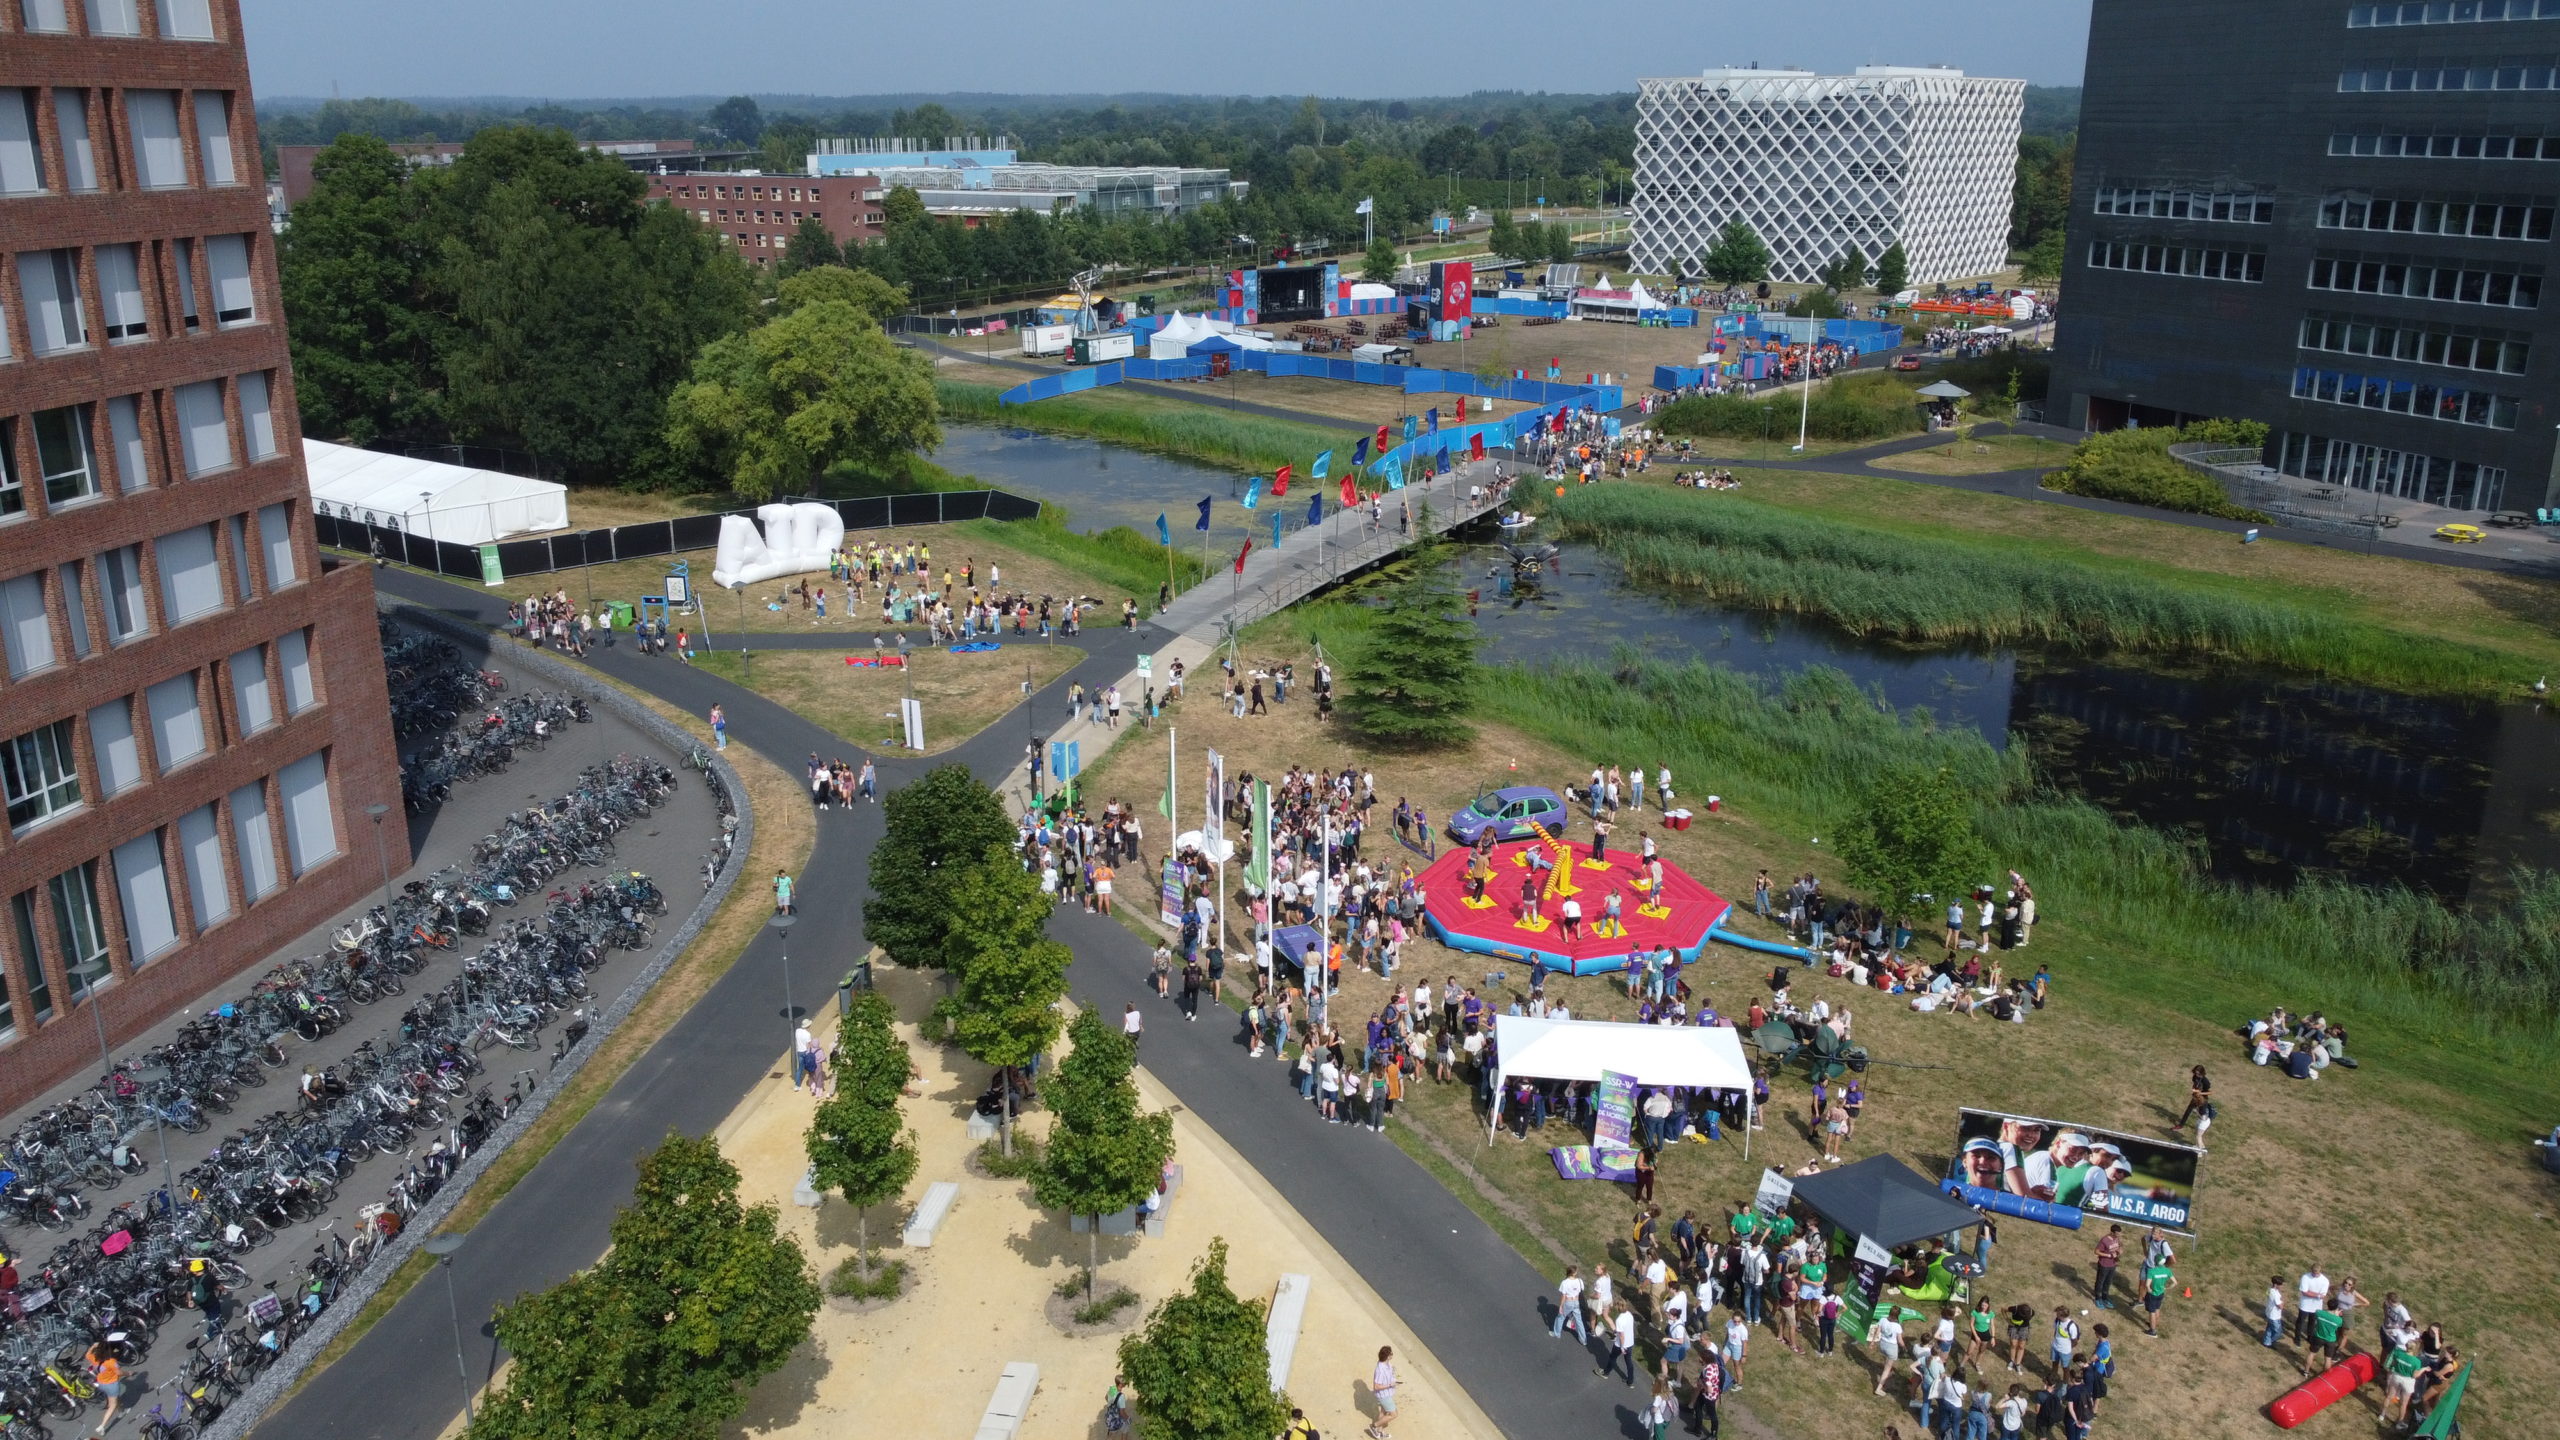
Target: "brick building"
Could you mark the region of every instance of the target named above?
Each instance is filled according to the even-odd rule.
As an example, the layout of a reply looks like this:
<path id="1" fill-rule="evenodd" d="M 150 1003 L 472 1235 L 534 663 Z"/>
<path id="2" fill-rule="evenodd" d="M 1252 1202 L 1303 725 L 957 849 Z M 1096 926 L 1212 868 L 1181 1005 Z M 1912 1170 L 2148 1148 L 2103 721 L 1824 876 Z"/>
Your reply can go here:
<path id="1" fill-rule="evenodd" d="M 323 560 L 314 541 L 237 0 L 0 0 L 0 483 L 0 779 L 8 814 L 0 842 L 0 1110 L 99 1063 L 96 1012 L 116 1044 L 223 980 L 272 962 L 279 947 L 379 884 L 378 842 L 395 868 L 409 860 L 368 571 Z M 394 823 L 367 823 L 376 802 Z"/>
<path id="2" fill-rule="evenodd" d="M 698 220 L 731 240 L 751 263 L 768 266 L 776 263 L 803 219 L 817 217 L 839 245 L 865 243 L 885 234 L 884 181 L 871 175 L 819 176 L 741 173 L 698 173 L 650 177 L 649 199 L 691 210 Z"/>

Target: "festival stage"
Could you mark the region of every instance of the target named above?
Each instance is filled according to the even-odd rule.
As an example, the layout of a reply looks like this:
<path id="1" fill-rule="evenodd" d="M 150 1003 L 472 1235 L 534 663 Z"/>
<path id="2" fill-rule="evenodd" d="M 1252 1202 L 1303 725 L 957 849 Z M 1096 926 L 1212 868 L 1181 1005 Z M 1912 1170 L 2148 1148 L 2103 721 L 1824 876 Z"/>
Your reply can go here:
<path id="1" fill-rule="evenodd" d="M 1435 937 L 1456 950 L 1528 961 L 1542 957 L 1547 967 L 1580 976 L 1624 969 L 1630 955 L 1668 945 L 1686 961 L 1695 961 L 1713 929 L 1731 911 L 1729 902 L 1664 859 L 1661 904 L 1639 887 L 1648 876 L 1638 852 L 1611 849 L 1605 869 L 1590 866 L 1588 844 L 1570 846 L 1570 870 L 1561 865 L 1554 841 L 1531 840 L 1501 844 L 1495 850 L 1483 908 L 1470 903 L 1467 873 L 1473 853 L 1462 846 L 1443 853 L 1419 877 L 1426 891 L 1425 919 Z M 1524 923 L 1521 885 L 1529 871 L 1524 856 L 1534 848 L 1558 867 L 1541 872 L 1540 923 Z M 1583 912 L 1580 940 L 1564 939 L 1559 884 L 1572 886 Z M 1618 894 L 1623 934 L 1603 934 L 1608 896 Z"/>

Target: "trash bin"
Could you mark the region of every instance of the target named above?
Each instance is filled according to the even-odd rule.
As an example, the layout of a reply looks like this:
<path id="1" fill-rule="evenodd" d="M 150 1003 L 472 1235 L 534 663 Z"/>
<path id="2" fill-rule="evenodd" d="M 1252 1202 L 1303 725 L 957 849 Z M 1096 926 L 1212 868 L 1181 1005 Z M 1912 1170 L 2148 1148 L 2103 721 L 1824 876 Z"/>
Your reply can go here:
<path id="1" fill-rule="evenodd" d="M 839 986 L 839 1017 L 849 1013 L 851 1000 L 855 991 L 869 991 L 874 988 L 870 961 L 866 959 L 858 962 L 842 977 Z"/>
<path id="2" fill-rule="evenodd" d="M 620 601 L 608 601 L 607 605 L 615 629 L 629 631 L 636 625 L 637 613 L 633 603 Z"/>

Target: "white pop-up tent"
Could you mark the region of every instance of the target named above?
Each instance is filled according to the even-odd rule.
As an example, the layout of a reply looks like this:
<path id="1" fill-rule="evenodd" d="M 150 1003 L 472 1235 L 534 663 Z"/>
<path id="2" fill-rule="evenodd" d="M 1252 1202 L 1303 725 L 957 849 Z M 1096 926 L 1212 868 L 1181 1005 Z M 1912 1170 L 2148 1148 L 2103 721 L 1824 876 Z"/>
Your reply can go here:
<path id="1" fill-rule="evenodd" d="M 443 541 L 477 546 L 520 534 L 567 528 L 566 486 L 547 481 L 307 439 L 303 442 L 307 476 L 314 505 L 322 513 L 366 523 L 396 527 Z"/>
<path id="2" fill-rule="evenodd" d="M 1495 1017 L 1496 1068 L 1489 1138 L 1499 1129 L 1508 1080 L 1514 1077 L 1597 1082 L 1606 1071 L 1633 1076 L 1640 1085 L 1740 1090 L 1751 1107 L 1754 1083 L 1738 1029 L 1725 1026 L 1669 1026 L 1502 1015 Z M 1749 1157 L 1749 1130 L 1746 1126 L 1744 1156 Z"/>

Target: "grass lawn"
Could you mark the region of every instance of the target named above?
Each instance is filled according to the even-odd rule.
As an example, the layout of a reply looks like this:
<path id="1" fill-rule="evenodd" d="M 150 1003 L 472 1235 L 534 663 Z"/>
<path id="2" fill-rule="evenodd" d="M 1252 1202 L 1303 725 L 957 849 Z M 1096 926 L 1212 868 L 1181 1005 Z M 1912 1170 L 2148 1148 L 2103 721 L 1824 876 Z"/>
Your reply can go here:
<path id="1" fill-rule="evenodd" d="M 1977 474 L 2019 469 L 2056 467 L 2068 461 L 2075 447 L 2040 437 L 1997 434 L 1976 439 L 1953 440 L 1941 446 L 1902 452 L 1869 461 L 1878 468 L 1929 474 Z"/>
<path id="2" fill-rule="evenodd" d="M 911 676 L 896 668 L 847 666 L 845 656 L 870 654 L 867 642 L 841 651 L 764 651 L 745 656 L 726 650 L 698 656 L 697 665 L 777 702 L 857 745 L 899 750 L 898 700 L 911 693 L 923 703 L 928 755 L 941 753 L 963 743 L 1020 703 L 1027 672 L 1035 688 L 1064 673 L 1084 657 L 1073 644 L 1007 640 L 999 651 L 954 655 L 939 647 L 918 647 L 910 653 Z"/>
<path id="3" fill-rule="evenodd" d="M 1710 461 L 1723 462 L 1783 461 L 1817 458 L 1863 448 L 1885 442 L 1875 440 L 1849 441 L 1810 439 L 1802 450 L 1797 450 L 1793 439 L 1785 436 L 1764 440 L 1735 439 L 1721 436 L 1701 436 L 1692 438 L 1694 458 L 1679 459 L 1657 450 L 1656 472 L 1661 474 L 1666 463 L 1675 471 L 1683 465 L 1694 465 Z"/>
<path id="4" fill-rule="evenodd" d="M 2194 1062 L 2215 1070 L 2222 1109 L 2197 1195 L 2201 1240 L 2184 1243 L 2161 1341 L 2141 1338 L 2137 1318 L 2109 1314 L 2120 1364 L 2105 1424 L 2112 1434 L 2255 1437 L 2265 1428 L 2258 1409 L 2295 1383 L 2296 1351 L 2257 1347 L 2253 1314 L 2269 1273 L 2296 1276 L 2316 1260 L 2378 1299 L 2394 1289 L 2481 1366 L 2464 1413 L 2481 1434 L 2512 1433 L 2541 1398 L 2533 1376 L 2560 1373 L 2560 1269 L 2547 1244 L 2556 1198 L 2526 1139 L 2552 1121 L 2542 1077 L 2453 1047 L 2420 1047 L 2369 1023 L 2356 1031 L 2362 1068 L 2303 1085 L 2242 1064 L 2230 1027 L 2278 1002 L 2309 1009 L 2321 999 L 2149 951 L 2140 935 L 2101 932 L 2055 901 L 2011 970 L 2052 963 L 2056 1002 L 2023 1026 L 1911 1012 L 1896 1000 L 1807 973 L 1796 994 L 1854 1008 L 1856 1040 L 1875 1054 L 1866 1113 L 1845 1155 L 1895 1154 L 1924 1173 L 1943 1174 L 1958 1106 L 2007 1109 L 2126 1131 L 2166 1135 Z M 1484 783 L 1558 782 L 1586 772 L 1595 758 L 1513 725 L 1487 724 L 1468 746 L 1425 756 L 1367 756 L 1297 702 L 1239 721 L 1213 704 L 1175 707 L 1190 771 L 1203 745 L 1221 750 L 1232 773 L 1361 765 L 1378 771 L 1382 819 L 1369 856 L 1399 853 L 1382 815 L 1405 795 L 1443 819 Z M 1507 1215 L 1501 1232 L 1551 1274 L 1546 1235 L 1583 1260 L 1622 1265 L 1632 1203 L 1625 1188 L 1559 1181 L 1542 1148 L 1506 1138 L 1488 1147 L 1463 1087 L 1421 1085 L 1402 1113 L 1497 1192 L 1467 1203 Z M 1872 1397 L 1872 1356 L 1848 1346 L 1837 1363 L 1792 1357 L 1762 1334 L 1741 1401 L 1788 1436 L 1865 1438 L 1911 1421 Z M 1729 806 L 1685 833 L 1655 832 L 1667 857 L 1747 908 L 1753 871 L 1837 873 L 1801 818 L 1738 809 Z M 1748 1165 L 1738 1144 L 1683 1145 L 1662 1160 L 1657 1197 L 1669 1213 L 1712 1214 L 1749 1197 L 1761 1162 L 1797 1166 L 1816 1151 L 1803 1126 L 1807 1091 L 1800 1074 L 1781 1080 Z M 2008 1221 L 1985 1288 L 1996 1304 L 2086 1305 L 2086 1259 L 2100 1231 L 2067 1232 Z M 1729 1009 L 1746 1005 L 1766 977 L 1772 958 L 1719 945 L 1689 974 L 1695 991 Z M 1091 796 L 1142 799 L 1160 786 L 1161 757 L 1152 746 L 1117 746 L 1091 774 Z M 1421 942 L 1409 948 L 1405 974 L 1483 984 L 1488 965 Z M 1624 1018 L 1633 1008 L 1605 977 L 1550 982 L 1585 1017 Z M 2314 1438 L 2369 1434 L 2377 1396 L 2370 1387 L 2302 1428 Z M 1247 658 L 1308 660 L 1310 652 L 1281 625 L 1248 634 Z M 1387 997 L 1382 979 L 1349 979 L 1336 1022 L 1370 1013 Z M 1681 793 L 1694 804 L 1717 778 L 1690 774 Z M 1520 991 L 1526 975 L 1509 965 L 1500 990 Z M 1617 830 L 1630 846 L 1648 826 L 1637 821 Z M 2356 1345 L 2372 1349 L 2372 1324 L 2357 1324 Z M 1457 1189 L 1454 1167 L 1436 1158 L 1431 1167 Z M 2034 877 L 2035 856 L 2002 856 Z M 1745 933 L 1775 933 L 1745 917 Z"/>

